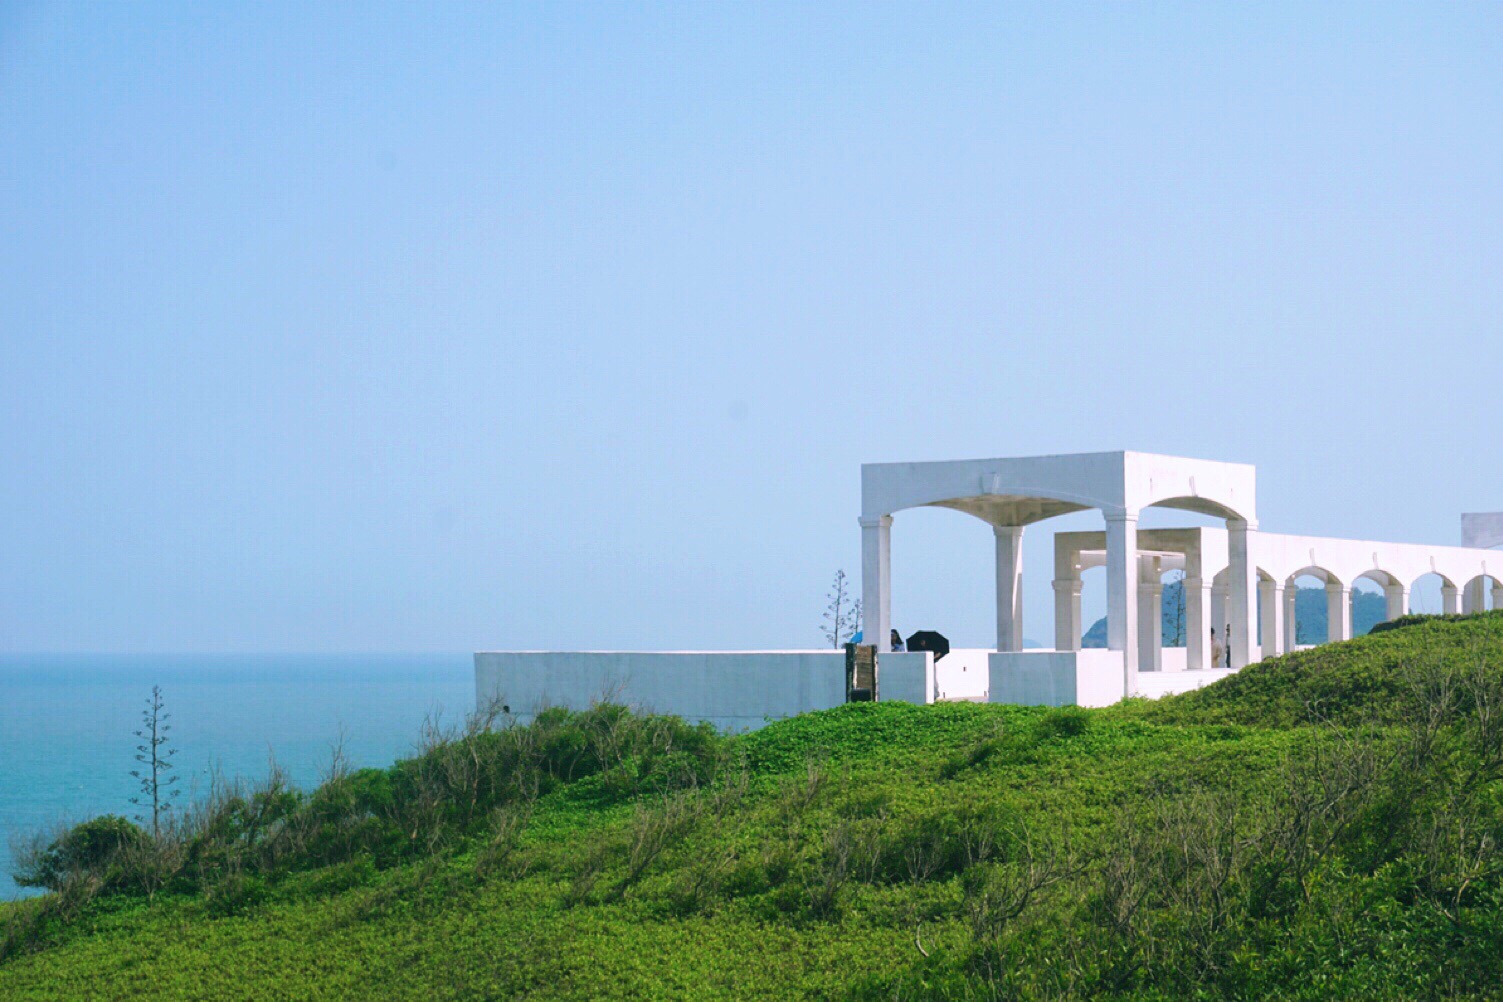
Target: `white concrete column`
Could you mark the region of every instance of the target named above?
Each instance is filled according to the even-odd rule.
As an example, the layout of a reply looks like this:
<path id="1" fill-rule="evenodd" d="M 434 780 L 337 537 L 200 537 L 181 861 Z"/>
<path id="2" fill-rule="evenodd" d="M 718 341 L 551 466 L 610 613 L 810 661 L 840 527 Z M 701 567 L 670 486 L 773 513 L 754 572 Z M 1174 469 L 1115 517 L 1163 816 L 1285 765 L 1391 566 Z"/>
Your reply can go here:
<path id="1" fill-rule="evenodd" d="M 1283 629 L 1281 653 L 1295 652 L 1297 645 L 1297 601 L 1298 587 L 1292 582 L 1288 582 L 1282 588 L 1284 610 Z"/>
<path id="2" fill-rule="evenodd" d="M 890 652 L 891 609 L 890 604 L 890 535 L 892 516 L 861 517 L 863 551 L 862 570 L 863 594 L 863 639 L 866 644 L 875 644 L 879 652 Z"/>
<path id="3" fill-rule="evenodd" d="M 1080 649 L 1082 633 L 1081 606 L 1082 582 L 1079 577 L 1054 580 L 1053 584 L 1055 595 L 1055 650 L 1071 651 Z"/>
<path id="4" fill-rule="evenodd" d="M 1272 635 L 1264 633 L 1263 657 L 1267 658 L 1284 653 L 1290 652 L 1290 648 L 1283 643 L 1288 636 L 1288 627 L 1284 622 L 1284 615 L 1288 608 L 1288 603 L 1284 596 L 1284 585 L 1276 581 L 1269 581 L 1269 591 L 1273 599 L 1269 603 L 1273 608 L 1273 613 L 1270 617 L 1273 627 Z"/>
<path id="5" fill-rule="evenodd" d="M 1260 579 L 1258 583 L 1258 592 L 1260 597 L 1259 636 L 1260 657 L 1265 658 L 1275 656 L 1278 652 L 1278 646 L 1282 632 L 1281 626 L 1283 608 L 1282 597 L 1282 590 L 1273 579 Z"/>
<path id="6" fill-rule="evenodd" d="M 1108 512 L 1106 516 L 1106 563 L 1108 602 L 1108 648 L 1122 652 L 1124 668 L 1123 697 L 1134 695 L 1137 687 L 1138 624 L 1137 617 L 1137 512 Z"/>
<path id="7" fill-rule="evenodd" d="M 1210 615 L 1213 602 L 1211 582 L 1199 576 L 1189 576 L 1188 571 L 1183 583 L 1186 608 L 1186 670 L 1198 670 L 1210 668 Z"/>
<path id="8" fill-rule="evenodd" d="M 1065 534 L 1056 533 L 1054 537 L 1054 569 L 1055 619 L 1054 646 L 1057 651 L 1079 650 L 1081 643 L 1081 595 L 1082 587 L 1079 551 L 1070 544 Z"/>
<path id="9" fill-rule="evenodd" d="M 1460 612 L 1459 595 L 1458 589 L 1454 585 L 1446 584 L 1441 588 L 1442 602 L 1442 613 L 1447 614 L 1456 614 Z"/>
<path id="10" fill-rule="evenodd" d="M 1326 585 L 1328 629 L 1327 643 L 1352 639 L 1351 600 L 1351 591 L 1339 581 L 1328 581 Z"/>
<path id="11" fill-rule="evenodd" d="M 1407 611 L 1409 598 L 1408 590 L 1402 583 L 1391 583 L 1384 586 L 1386 608 L 1385 615 L 1387 620 L 1393 620 L 1402 617 Z"/>
<path id="12" fill-rule="evenodd" d="M 1162 671 L 1162 602 L 1161 557 L 1140 557 L 1138 603 L 1139 643 L 1139 671 Z"/>
<path id="13" fill-rule="evenodd" d="M 1022 651 L 1022 550 L 1023 526 L 994 526 L 996 567 L 997 651 Z"/>
<path id="14" fill-rule="evenodd" d="M 1244 519 L 1227 519 L 1229 556 L 1228 625 L 1232 632 L 1229 647 L 1230 667 L 1239 669 L 1250 663 L 1254 637 L 1257 629 L 1256 614 L 1256 571 L 1251 558 L 1251 533 L 1255 527 Z"/>
<path id="15" fill-rule="evenodd" d="M 1503 584 L 1494 579 L 1491 590 L 1492 610 L 1498 610 L 1503 609 Z"/>

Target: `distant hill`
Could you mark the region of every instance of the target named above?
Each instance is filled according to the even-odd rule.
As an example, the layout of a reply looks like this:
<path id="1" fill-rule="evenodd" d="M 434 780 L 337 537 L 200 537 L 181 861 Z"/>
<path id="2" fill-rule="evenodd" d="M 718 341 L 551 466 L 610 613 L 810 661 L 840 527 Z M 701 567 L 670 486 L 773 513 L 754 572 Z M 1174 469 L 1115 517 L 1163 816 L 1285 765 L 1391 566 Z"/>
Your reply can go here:
<path id="1" fill-rule="evenodd" d="M 1163 646 L 1170 647 L 1184 646 L 1183 586 L 1181 581 L 1174 581 L 1164 584 L 1161 620 L 1163 634 Z M 1086 648 L 1107 648 L 1107 620 L 1102 616 L 1082 636 L 1082 646 Z"/>
<path id="2" fill-rule="evenodd" d="M 1311 644 L 1323 642 L 1327 632 L 1327 609 L 1325 591 L 1320 588 L 1299 588 L 1296 599 L 1297 621 L 1297 644 Z M 1382 594 L 1360 591 L 1355 593 L 1353 605 L 1353 631 L 1356 636 L 1366 635 L 1375 626 L 1387 618 L 1386 601 Z"/>
<path id="3" fill-rule="evenodd" d="M 1296 642 L 1301 645 L 1323 643 L 1327 635 L 1327 603 L 1324 588 L 1302 587 L 1296 591 Z M 1360 591 L 1355 593 L 1353 609 L 1353 629 L 1356 636 L 1366 635 L 1376 625 L 1387 618 L 1385 597 L 1378 593 Z M 1179 613 L 1182 591 L 1181 581 L 1165 584 L 1162 616 L 1164 647 L 1185 646 L 1182 631 L 1183 616 Z M 1088 648 L 1104 648 L 1108 645 L 1106 619 L 1102 616 L 1083 635 L 1082 646 Z"/>

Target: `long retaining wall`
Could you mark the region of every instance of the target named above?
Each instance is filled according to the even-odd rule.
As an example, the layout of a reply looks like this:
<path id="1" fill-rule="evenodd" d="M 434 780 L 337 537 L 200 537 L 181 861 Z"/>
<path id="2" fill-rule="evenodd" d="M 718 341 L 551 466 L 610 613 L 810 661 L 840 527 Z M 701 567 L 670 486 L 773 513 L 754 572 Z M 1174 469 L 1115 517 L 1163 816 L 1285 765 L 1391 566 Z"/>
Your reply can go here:
<path id="1" fill-rule="evenodd" d="M 1123 698 L 1123 660 L 1121 651 L 1099 648 L 1088 648 L 1078 651 L 1033 650 L 989 654 L 990 689 L 989 702 L 1030 705 L 1103 707 L 1115 704 Z M 1236 673 L 1233 669 L 1184 670 L 1138 672 L 1134 696 L 1154 698 L 1196 689 Z M 1182 659 L 1174 659 L 1182 666 Z"/>
<path id="2" fill-rule="evenodd" d="M 1138 683 L 1137 695 L 1152 698 L 1188 691 L 1213 683 L 1236 673 L 1234 669 L 1205 669 L 1201 670 L 1170 672 L 1140 672 L 1137 677 Z"/>
<path id="3" fill-rule="evenodd" d="M 1088 648 L 1077 651 L 1030 650 L 1022 652 L 994 652 L 989 655 L 989 701 L 995 703 L 1056 706 L 1108 706 L 1122 699 L 1123 660 L 1121 651 L 1099 648 Z"/>
<path id="4" fill-rule="evenodd" d="M 770 721 L 839 706 L 846 701 L 846 660 L 842 650 L 715 652 L 482 652 L 474 655 L 477 706 L 498 702 L 510 713 L 525 721 L 549 705 L 581 710 L 600 700 L 617 701 L 647 712 L 667 713 L 734 731 L 754 729 Z M 956 699 L 1034 705 L 1109 706 L 1122 698 L 1122 652 L 1109 650 L 996 652 L 958 648 L 936 663 L 931 652 L 883 653 L 878 658 L 878 699 L 922 704 Z M 1139 672 L 1136 694 L 1152 698 L 1203 686 L 1233 673 L 1229 670 L 1177 671 Z"/>
<path id="5" fill-rule="evenodd" d="M 846 701 L 845 655 L 842 650 L 703 652 L 483 652 L 475 654 L 477 706 L 497 701 L 524 721 L 546 706 L 586 709 L 591 703 L 609 698 L 645 711 L 675 714 L 691 721 L 707 721 L 728 731 L 757 728 L 769 721 L 841 705 Z M 879 698 L 924 703 L 933 702 L 934 682 L 932 654 L 884 654 L 879 661 Z"/>
<path id="6" fill-rule="evenodd" d="M 903 701 L 922 705 L 934 702 L 936 698 L 936 668 L 932 653 L 924 652 L 886 652 L 878 655 L 878 696 L 880 701 Z"/>
<path id="7" fill-rule="evenodd" d="M 935 688 L 934 699 L 940 701 L 964 701 L 985 702 L 989 696 L 990 682 L 989 656 L 994 652 L 984 649 L 953 649 L 944 657 L 934 663 Z M 883 654 L 884 661 L 894 655 Z"/>

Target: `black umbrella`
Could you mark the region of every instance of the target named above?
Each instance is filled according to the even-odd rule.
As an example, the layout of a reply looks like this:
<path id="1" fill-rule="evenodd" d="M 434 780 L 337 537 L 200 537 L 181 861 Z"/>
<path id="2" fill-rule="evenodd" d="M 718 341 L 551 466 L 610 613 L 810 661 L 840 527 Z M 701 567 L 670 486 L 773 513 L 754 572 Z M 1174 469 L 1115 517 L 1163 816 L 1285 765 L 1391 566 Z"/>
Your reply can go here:
<path id="1" fill-rule="evenodd" d="M 907 639 L 907 651 L 929 651 L 934 653 L 936 661 L 944 657 L 950 650 L 950 641 L 937 631 L 920 631 L 914 633 Z"/>

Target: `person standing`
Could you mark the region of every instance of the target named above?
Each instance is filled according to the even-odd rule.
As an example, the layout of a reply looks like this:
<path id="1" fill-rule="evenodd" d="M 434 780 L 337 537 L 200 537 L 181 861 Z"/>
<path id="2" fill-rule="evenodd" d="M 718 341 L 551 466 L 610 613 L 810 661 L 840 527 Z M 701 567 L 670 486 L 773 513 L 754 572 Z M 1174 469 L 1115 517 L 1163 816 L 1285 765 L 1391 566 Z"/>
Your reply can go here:
<path id="1" fill-rule="evenodd" d="M 1211 667 L 1216 668 L 1224 667 L 1225 650 L 1214 627 L 1211 630 Z"/>
<path id="2" fill-rule="evenodd" d="M 893 652 L 902 652 L 907 651 L 902 637 L 896 629 L 892 629 L 890 633 L 890 647 Z"/>

